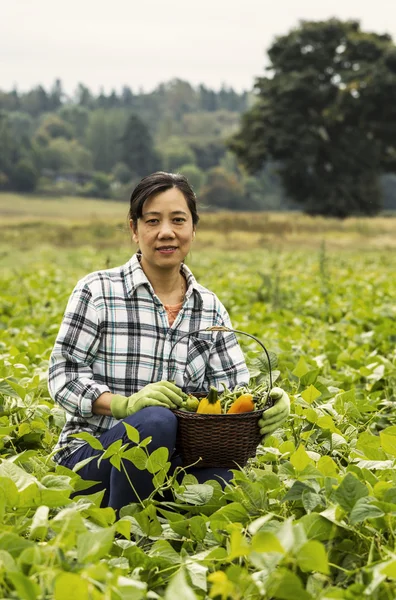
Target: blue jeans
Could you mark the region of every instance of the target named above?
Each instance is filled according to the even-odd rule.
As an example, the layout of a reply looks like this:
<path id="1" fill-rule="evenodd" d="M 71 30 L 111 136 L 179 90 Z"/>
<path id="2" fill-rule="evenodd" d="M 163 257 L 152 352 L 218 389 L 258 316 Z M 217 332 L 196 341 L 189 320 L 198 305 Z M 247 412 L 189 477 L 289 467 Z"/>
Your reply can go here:
<path id="1" fill-rule="evenodd" d="M 123 423 L 126 422 L 138 430 L 141 441 L 149 436 L 153 438 L 147 448 L 150 453 L 160 447 L 168 448 L 171 463 L 170 474 L 178 466 L 182 465 L 180 456 L 174 454 L 177 429 L 177 417 L 169 409 L 160 407 L 147 407 L 128 417 L 98 437 L 105 449 L 117 440 L 134 445 L 127 436 Z M 139 501 L 130 485 L 124 472 L 113 467 L 108 459 L 102 460 L 99 467 L 95 458 L 77 472 L 85 480 L 100 482 L 80 494 L 90 494 L 106 489 L 101 506 L 108 506 L 118 510 L 125 505 Z M 142 471 L 136 468 L 131 462 L 126 460 L 124 465 L 140 499 L 146 499 L 153 490 L 152 475 L 147 470 Z M 233 475 L 230 470 L 223 468 L 205 468 L 191 467 L 184 470 L 196 477 L 199 483 L 212 479 L 216 479 L 224 486 L 223 480 L 229 482 Z M 91 456 L 99 456 L 103 452 L 93 449 L 89 444 L 84 444 L 68 458 L 60 463 L 71 470 L 79 462 Z"/>

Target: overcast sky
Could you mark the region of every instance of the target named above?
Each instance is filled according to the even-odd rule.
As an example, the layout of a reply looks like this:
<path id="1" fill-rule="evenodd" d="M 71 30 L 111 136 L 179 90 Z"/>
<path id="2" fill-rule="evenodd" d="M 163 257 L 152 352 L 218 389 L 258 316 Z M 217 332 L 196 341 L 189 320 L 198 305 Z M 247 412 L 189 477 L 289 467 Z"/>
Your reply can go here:
<path id="1" fill-rule="evenodd" d="M 276 35 L 285 34 L 302 19 L 309 20 L 327 19 L 333 16 L 343 19 L 351 18 L 360 20 L 363 28 L 380 33 L 389 32 L 396 42 L 396 0 L 141 0 L 0 0 L 0 89 L 9 90 L 15 85 L 22 91 L 41 83 L 47 89 L 57 77 L 61 79 L 67 92 L 71 93 L 80 81 L 97 93 L 102 85 L 106 92 L 113 88 L 119 91 L 123 85 L 129 85 L 135 93 L 140 87 L 149 92 L 158 84 L 176 77 L 187 80 L 194 85 L 202 83 L 217 90 L 224 83 L 238 90 L 251 89 L 255 76 L 262 74 L 266 59 L 266 50 Z"/>

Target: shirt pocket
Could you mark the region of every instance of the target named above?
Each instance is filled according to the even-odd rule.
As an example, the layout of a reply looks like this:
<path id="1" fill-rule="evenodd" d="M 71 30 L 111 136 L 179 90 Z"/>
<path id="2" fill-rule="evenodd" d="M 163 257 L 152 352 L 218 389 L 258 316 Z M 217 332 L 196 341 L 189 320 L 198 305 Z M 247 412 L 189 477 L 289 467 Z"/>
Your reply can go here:
<path id="1" fill-rule="evenodd" d="M 200 338 L 190 338 L 188 346 L 186 365 L 184 377 L 184 389 L 190 391 L 208 391 L 203 388 L 206 370 L 208 365 L 211 349 L 212 351 L 213 344 L 212 340 L 207 340 Z"/>

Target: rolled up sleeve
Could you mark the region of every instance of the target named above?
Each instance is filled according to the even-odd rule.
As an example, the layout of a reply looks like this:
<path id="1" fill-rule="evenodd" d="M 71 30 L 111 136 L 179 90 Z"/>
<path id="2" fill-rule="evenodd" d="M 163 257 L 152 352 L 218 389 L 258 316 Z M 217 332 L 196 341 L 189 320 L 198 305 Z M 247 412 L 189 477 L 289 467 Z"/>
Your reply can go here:
<path id="1" fill-rule="evenodd" d="M 100 324 L 97 311 L 89 289 L 86 285 L 82 286 L 77 285 L 69 300 L 50 359 L 48 381 L 50 396 L 71 415 L 87 418 L 92 416 L 92 404 L 102 393 L 110 391 L 108 387 L 95 381 L 91 366 L 94 361 L 100 341 Z"/>

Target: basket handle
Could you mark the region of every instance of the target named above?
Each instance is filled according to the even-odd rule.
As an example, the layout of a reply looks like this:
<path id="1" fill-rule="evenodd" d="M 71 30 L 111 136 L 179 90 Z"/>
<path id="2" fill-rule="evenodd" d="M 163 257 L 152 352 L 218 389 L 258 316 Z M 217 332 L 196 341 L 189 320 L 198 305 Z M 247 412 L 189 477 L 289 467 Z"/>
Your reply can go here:
<path id="1" fill-rule="evenodd" d="M 273 386 L 272 375 L 272 371 L 270 358 L 267 350 L 262 342 L 258 338 L 253 335 L 240 330 L 230 328 L 226 326 L 209 326 L 209 327 L 198 329 L 187 333 L 183 335 L 172 345 L 170 350 L 169 357 L 170 357 L 176 345 L 183 339 L 193 334 L 204 331 L 210 331 L 231 332 L 235 333 L 242 334 L 255 340 L 261 347 L 264 351 L 266 355 L 268 361 L 269 375 L 269 386 L 268 395 Z"/>

